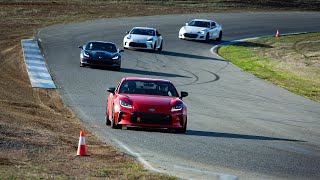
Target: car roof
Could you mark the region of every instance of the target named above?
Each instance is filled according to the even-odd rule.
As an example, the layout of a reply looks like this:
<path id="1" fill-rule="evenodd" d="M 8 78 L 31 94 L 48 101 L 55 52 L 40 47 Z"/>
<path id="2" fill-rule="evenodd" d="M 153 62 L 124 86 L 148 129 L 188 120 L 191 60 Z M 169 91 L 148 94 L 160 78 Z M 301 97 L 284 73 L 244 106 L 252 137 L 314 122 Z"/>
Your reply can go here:
<path id="1" fill-rule="evenodd" d="M 194 19 L 191 21 L 199 21 L 212 22 L 214 20 L 202 19 Z"/>
<path id="2" fill-rule="evenodd" d="M 100 41 L 96 41 L 92 40 L 94 41 L 90 41 L 86 44 L 91 43 L 101 43 L 112 44 L 116 45 L 112 42 Z"/>
<path id="3" fill-rule="evenodd" d="M 144 29 L 157 30 L 155 28 L 145 27 L 135 27 L 132 29 Z"/>
<path id="4" fill-rule="evenodd" d="M 136 80 L 149 81 L 164 82 L 170 82 L 171 84 L 171 81 L 163 79 L 159 79 L 149 78 L 133 77 L 125 77 L 127 78 L 123 78 L 123 80 Z"/>

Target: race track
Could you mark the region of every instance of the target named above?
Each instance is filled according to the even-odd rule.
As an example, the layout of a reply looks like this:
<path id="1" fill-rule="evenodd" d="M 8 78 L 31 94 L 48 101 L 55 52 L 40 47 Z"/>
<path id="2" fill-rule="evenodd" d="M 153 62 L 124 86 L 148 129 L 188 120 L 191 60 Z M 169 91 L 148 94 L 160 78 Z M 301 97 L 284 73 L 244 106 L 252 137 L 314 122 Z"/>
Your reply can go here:
<path id="1" fill-rule="evenodd" d="M 207 43 L 188 41 L 178 39 L 178 30 L 187 22 L 195 18 L 213 18 L 222 24 L 224 29 L 224 41 L 274 34 L 278 28 L 281 33 L 288 33 L 310 31 L 320 31 L 320 13 L 312 12 L 266 12 L 264 13 L 232 13 L 161 16 L 106 19 L 73 24 L 52 26 L 41 30 L 38 34 L 46 61 L 55 82 L 67 106 L 71 107 L 86 126 L 92 130 L 103 140 L 128 153 L 128 151 L 157 170 L 184 178 L 205 179 L 232 179 L 236 177 L 243 179 L 320 179 L 320 104 L 304 98 L 282 89 L 241 70 L 210 52 L 215 42 Z M 117 85 L 121 78 L 128 76 L 161 78 L 170 80 L 181 90 L 189 92 L 189 96 L 185 98 L 188 108 L 188 129 L 186 134 L 178 134 L 164 131 L 131 129 L 115 130 L 105 126 L 106 99 L 108 94 L 106 89 Z M 106 69 L 84 68 L 79 67 L 79 46 L 90 40 L 101 40 L 114 42 L 118 47 L 122 48 L 122 41 L 126 31 L 135 26 L 145 26 L 156 27 L 164 38 L 164 47 L 163 52 L 159 53 L 125 50 L 122 57 L 122 68 L 121 72 Z"/>

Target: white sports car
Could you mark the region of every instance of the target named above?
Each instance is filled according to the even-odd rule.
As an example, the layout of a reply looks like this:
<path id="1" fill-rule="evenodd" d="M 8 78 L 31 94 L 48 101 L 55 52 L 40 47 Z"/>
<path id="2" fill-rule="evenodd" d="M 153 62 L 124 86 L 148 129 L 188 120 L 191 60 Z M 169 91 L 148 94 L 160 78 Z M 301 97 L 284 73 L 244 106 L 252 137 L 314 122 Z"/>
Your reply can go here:
<path id="1" fill-rule="evenodd" d="M 153 28 L 143 27 L 135 27 L 130 31 L 126 33 L 128 34 L 124 37 L 123 41 L 123 45 L 124 49 L 146 49 L 155 51 L 157 50 L 161 51 L 163 47 L 163 39 L 161 35 L 157 30 Z"/>
<path id="2" fill-rule="evenodd" d="M 179 32 L 179 38 L 182 39 L 199 40 L 203 40 L 207 41 L 214 40 L 221 41 L 222 37 L 222 26 L 220 25 L 216 22 L 211 20 L 201 19 L 194 19 L 181 28 Z"/>

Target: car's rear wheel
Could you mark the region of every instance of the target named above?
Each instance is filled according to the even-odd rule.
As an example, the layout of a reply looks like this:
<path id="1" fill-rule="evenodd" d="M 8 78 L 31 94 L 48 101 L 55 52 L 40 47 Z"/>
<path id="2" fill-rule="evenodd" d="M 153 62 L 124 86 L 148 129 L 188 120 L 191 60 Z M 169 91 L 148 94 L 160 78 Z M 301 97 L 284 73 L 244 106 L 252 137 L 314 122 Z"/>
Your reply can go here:
<path id="1" fill-rule="evenodd" d="M 114 109 L 113 107 L 112 112 L 111 127 L 111 128 L 116 129 L 121 129 L 122 127 L 122 125 L 119 125 L 115 123 L 115 116 L 114 118 L 115 114 Z"/>
<path id="2" fill-rule="evenodd" d="M 220 31 L 219 36 L 216 40 L 219 41 L 223 40 L 222 39 L 222 31 Z"/>
<path id="3" fill-rule="evenodd" d="M 179 128 L 175 129 L 175 132 L 178 133 L 186 133 L 187 127 L 187 118 L 184 125 L 182 128 Z"/>

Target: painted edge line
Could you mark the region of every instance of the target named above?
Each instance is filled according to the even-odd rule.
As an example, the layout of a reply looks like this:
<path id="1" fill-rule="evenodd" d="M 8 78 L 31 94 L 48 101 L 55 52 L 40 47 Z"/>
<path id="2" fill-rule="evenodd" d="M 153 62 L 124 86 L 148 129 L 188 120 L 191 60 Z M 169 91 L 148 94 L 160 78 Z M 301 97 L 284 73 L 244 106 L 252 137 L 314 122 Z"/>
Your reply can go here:
<path id="1" fill-rule="evenodd" d="M 55 89 L 56 87 L 48 70 L 47 66 L 41 53 L 41 51 L 39 47 L 38 42 L 33 39 L 21 39 L 21 44 L 24 60 L 28 74 L 30 82 L 32 87 L 37 88 L 46 88 Z"/>
<path id="2" fill-rule="evenodd" d="M 140 154 L 133 151 L 128 147 L 121 142 L 115 139 L 114 140 L 118 145 L 124 149 L 129 153 L 134 156 L 138 158 L 137 159 L 146 169 L 159 173 L 166 173 L 162 171 L 155 168 L 151 165 L 143 158 L 139 155 Z"/>
<path id="3" fill-rule="evenodd" d="M 246 41 L 251 40 L 253 40 L 261 38 L 273 37 L 276 35 L 266 35 L 264 36 L 259 36 L 250 38 L 246 38 L 237 40 L 234 40 L 232 41 L 219 44 L 218 44 L 214 46 L 210 49 L 211 53 L 212 53 L 225 60 L 225 59 L 218 54 L 218 49 L 223 46 L 227 46 L 232 45 L 237 43 Z M 287 33 L 281 34 L 281 36 L 296 35 L 309 33 L 313 33 L 311 32 L 297 32 L 293 33 Z"/>
<path id="4" fill-rule="evenodd" d="M 158 173 L 173 175 L 163 170 L 161 170 L 154 167 L 146 160 L 140 155 L 140 153 L 135 152 L 132 150 L 127 146 L 118 140 L 117 139 L 113 139 L 113 141 L 130 154 L 137 158 L 138 162 L 140 162 L 143 166 L 145 168 L 148 170 Z M 194 172 L 208 174 L 216 176 L 218 180 L 237 180 L 240 178 L 237 176 L 226 174 L 211 172 L 198 169 L 188 168 L 174 165 L 173 167 L 184 171 L 192 171 Z M 181 178 L 181 177 L 174 175 L 173 176 L 180 178 Z M 193 178 L 186 178 L 188 179 L 195 179 Z M 184 179 L 185 179 L 185 177 L 182 178 Z"/>

